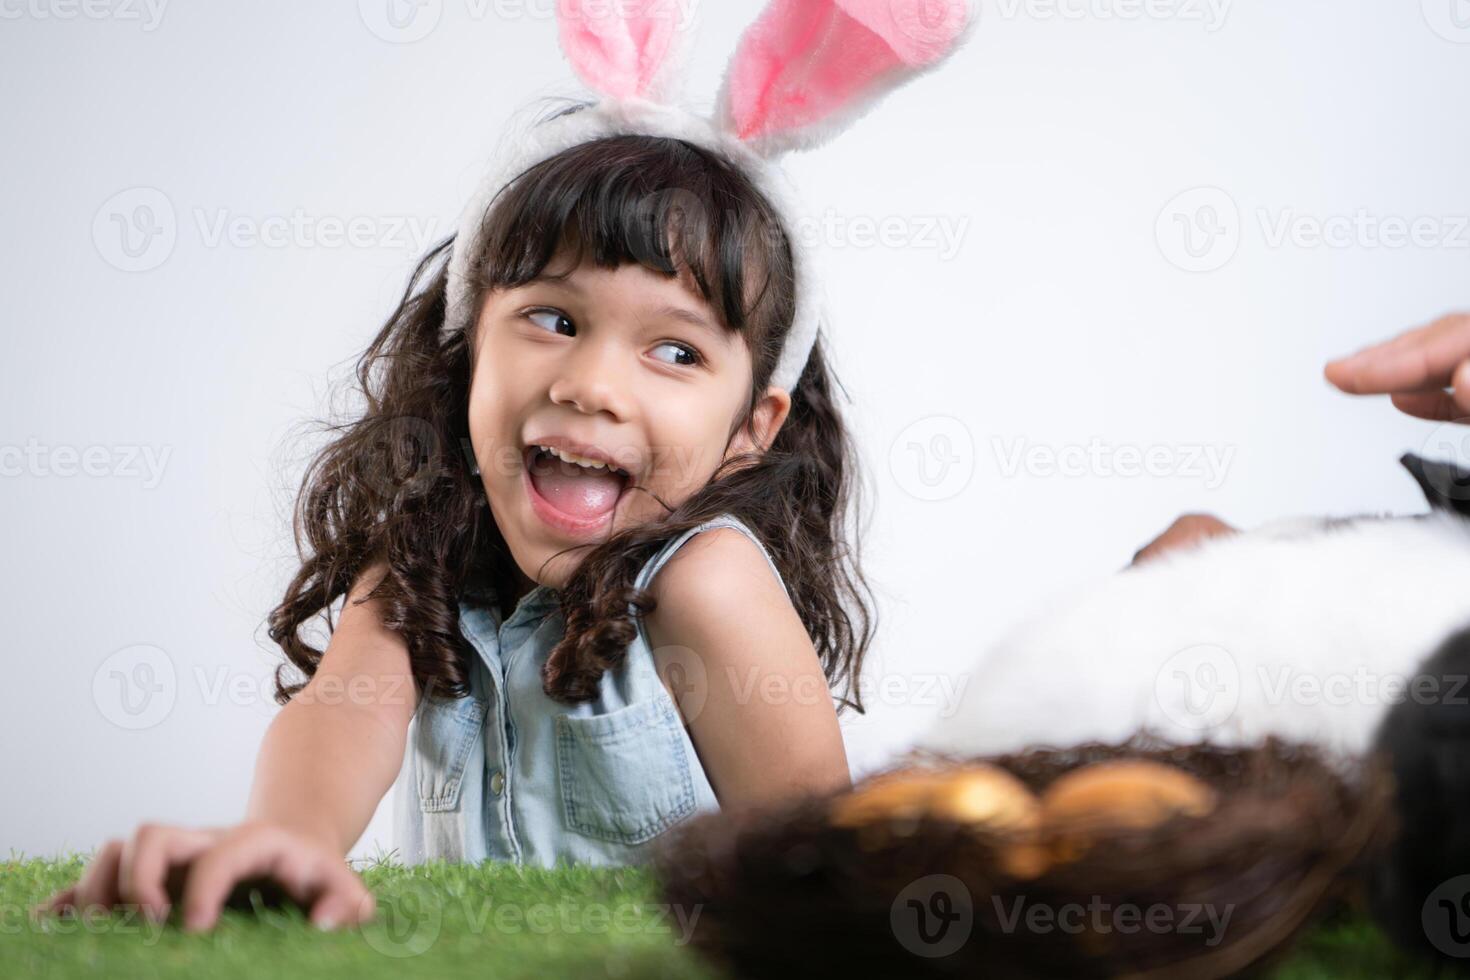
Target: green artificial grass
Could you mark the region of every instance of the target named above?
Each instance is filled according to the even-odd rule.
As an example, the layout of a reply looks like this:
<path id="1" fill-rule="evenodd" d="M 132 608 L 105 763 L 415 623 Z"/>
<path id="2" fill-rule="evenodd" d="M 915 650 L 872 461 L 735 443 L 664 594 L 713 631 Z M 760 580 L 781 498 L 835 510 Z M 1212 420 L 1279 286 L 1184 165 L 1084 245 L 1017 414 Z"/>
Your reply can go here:
<path id="1" fill-rule="evenodd" d="M 363 928 L 326 933 L 315 930 L 295 906 L 226 912 L 219 925 L 208 933 L 188 934 L 172 923 L 155 924 L 125 912 L 89 919 L 32 918 L 28 909 L 81 875 L 84 857 L 57 860 L 14 859 L 0 863 L 0 971 L 4 977 L 200 978 L 267 980 L 301 976 L 355 980 L 409 976 L 496 978 L 718 978 L 686 941 L 689 925 L 661 903 L 652 875 L 644 868 L 563 868 L 552 870 L 491 863 L 478 866 L 437 863 L 407 869 L 382 860 L 361 871 L 379 900 L 377 920 Z M 1399 955 L 1369 923 L 1340 914 L 1308 935 L 1275 975 L 1283 979 L 1431 977 L 1433 973 Z"/>

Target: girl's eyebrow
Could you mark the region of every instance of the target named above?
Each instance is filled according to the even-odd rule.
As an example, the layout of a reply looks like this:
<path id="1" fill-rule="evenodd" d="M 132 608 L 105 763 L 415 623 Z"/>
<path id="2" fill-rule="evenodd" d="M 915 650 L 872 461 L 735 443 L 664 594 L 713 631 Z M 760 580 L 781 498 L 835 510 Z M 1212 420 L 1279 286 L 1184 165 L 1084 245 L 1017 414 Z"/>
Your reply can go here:
<path id="1" fill-rule="evenodd" d="M 583 292 L 582 287 L 570 273 L 552 274 L 544 271 L 525 282 L 526 286 L 541 284 L 562 287 L 574 292 Z"/>
<path id="2" fill-rule="evenodd" d="M 657 317 L 676 319 L 702 329 L 721 341 L 725 340 L 723 331 L 719 330 L 707 318 L 695 311 L 683 307 L 667 305 L 654 310 L 653 314 Z"/>

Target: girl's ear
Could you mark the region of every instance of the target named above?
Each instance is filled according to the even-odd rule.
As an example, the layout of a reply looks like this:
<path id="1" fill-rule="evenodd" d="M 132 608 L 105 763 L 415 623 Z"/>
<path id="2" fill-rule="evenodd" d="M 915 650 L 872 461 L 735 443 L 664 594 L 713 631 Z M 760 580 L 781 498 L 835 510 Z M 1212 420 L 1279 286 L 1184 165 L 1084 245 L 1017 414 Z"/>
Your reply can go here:
<path id="1" fill-rule="evenodd" d="M 662 0 L 555 0 L 562 50 L 583 82 L 603 96 L 621 99 L 636 97 L 662 102 L 673 101 L 683 80 L 693 29 L 693 5 Z"/>
<path id="2" fill-rule="evenodd" d="M 736 454 L 748 452 L 759 455 L 769 449 L 790 411 L 791 397 L 785 389 L 770 384 L 755 406 L 750 422 L 739 430 L 731 441 L 729 453 Z"/>
<path id="3" fill-rule="evenodd" d="M 935 68 L 967 40 L 976 19 L 971 17 L 970 0 L 772 0 L 757 20 L 745 31 L 726 71 L 717 103 L 716 124 L 767 158 L 794 149 L 809 149 L 832 139 L 890 92 L 912 78 Z"/>

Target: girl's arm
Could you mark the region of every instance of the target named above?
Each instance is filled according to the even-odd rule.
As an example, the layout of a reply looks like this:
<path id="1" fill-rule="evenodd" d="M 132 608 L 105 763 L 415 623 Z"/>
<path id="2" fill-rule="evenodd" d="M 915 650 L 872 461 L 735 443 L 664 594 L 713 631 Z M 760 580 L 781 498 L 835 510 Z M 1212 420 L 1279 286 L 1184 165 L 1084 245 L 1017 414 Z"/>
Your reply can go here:
<path id="1" fill-rule="evenodd" d="M 851 777 L 833 701 L 815 649 L 797 613 L 757 546 L 737 530 L 719 527 L 694 536 L 659 570 L 650 586 L 658 606 L 644 618 L 658 670 L 679 706 L 702 764 L 723 809 L 733 810 L 777 804 L 798 796 L 850 787 Z"/>
<path id="2" fill-rule="evenodd" d="M 271 722 L 259 755 L 245 821 L 235 826 L 203 829 L 144 823 L 128 840 L 109 840 L 89 864 L 78 883 L 57 893 L 43 907 L 49 910 L 130 904 L 157 920 L 170 910 L 169 871 L 176 867 L 187 868 L 181 904 L 186 929 L 212 927 L 235 885 L 260 876 L 272 879 L 309 911 L 312 922 L 326 927 L 363 921 L 373 916 L 374 898 L 342 858 L 364 829 L 399 770 L 417 695 L 410 674 L 407 648 L 401 638 L 382 627 L 376 601 L 357 605 L 353 602 L 381 578 L 383 566 L 373 566 L 355 582 L 314 678 Z"/>
<path id="3" fill-rule="evenodd" d="M 395 780 L 403 760 L 407 729 L 417 703 L 407 649 L 402 637 L 383 626 L 377 600 L 358 605 L 354 602 L 382 578 L 383 567 L 374 565 L 353 586 L 317 670 L 305 688 L 288 703 L 270 725 L 261 745 L 245 819 L 280 825 L 312 838 L 343 856 L 363 833 L 377 806 Z"/>

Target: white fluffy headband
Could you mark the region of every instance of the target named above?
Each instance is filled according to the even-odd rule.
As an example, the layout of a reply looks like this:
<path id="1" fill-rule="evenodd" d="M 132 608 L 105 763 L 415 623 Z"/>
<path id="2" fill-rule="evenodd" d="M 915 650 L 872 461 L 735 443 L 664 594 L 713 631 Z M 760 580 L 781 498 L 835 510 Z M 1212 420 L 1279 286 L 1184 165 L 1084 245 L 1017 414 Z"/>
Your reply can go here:
<path id="1" fill-rule="evenodd" d="M 770 383 L 791 391 L 802 373 L 826 309 L 814 248 L 798 233 L 803 215 L 800 198 L 776 159 L 788 151 L 818 147 L 849 126 L 890 91 L 937 66 L 964 43 L 973 25 L 968 0 L 772 0 L 743 34 L 725 72 L 713 117 L 706 118 L 677 104 L 693 28 L 679 0 L 556 0 L 561 48 L 583 82 L 602 97 L 593 105 L 508 134 L 460 220 L 449 263 L 445 336 L 472 324 L 475 271 L 470 264 L 482 251 L 484 220 L 491 201 L 507 183 L 534 165 L 576 145 L 606 136 L 632 134 L 674 137 L 721 154 L 746 174 L 779 214 L 794 252 L 795 317 Z"/>

